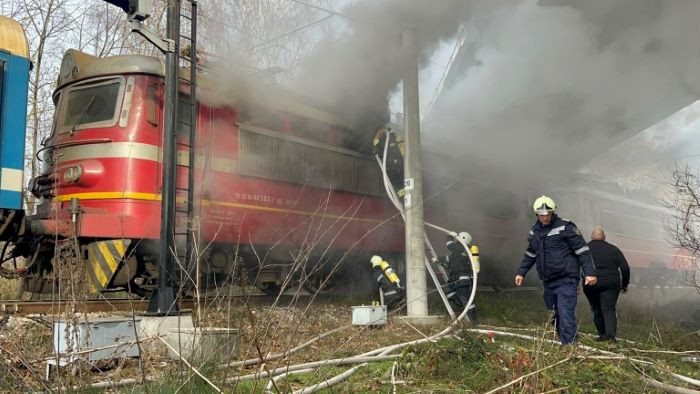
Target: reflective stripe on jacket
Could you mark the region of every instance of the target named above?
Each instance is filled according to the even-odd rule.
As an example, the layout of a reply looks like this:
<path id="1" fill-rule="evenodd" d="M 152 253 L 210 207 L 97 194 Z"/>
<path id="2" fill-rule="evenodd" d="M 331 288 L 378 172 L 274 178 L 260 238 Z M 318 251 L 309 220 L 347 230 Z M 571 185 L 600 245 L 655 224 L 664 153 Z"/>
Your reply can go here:
<path id="1" fill-rule="evenodd" d="M 585 276 L 595 276 L 596 272 L 588 245 L 574 223 L 561 218 L 554 214 L 552 220 L 548 226 L 542 226 L 538 220 L 534 223 L 528 237 L 528 246 L 517 273 L 523 276 L 535 265 L 539 278 L 544 281 L 549 281 L 566 277 L 579 278 L 582 269 Z"/>

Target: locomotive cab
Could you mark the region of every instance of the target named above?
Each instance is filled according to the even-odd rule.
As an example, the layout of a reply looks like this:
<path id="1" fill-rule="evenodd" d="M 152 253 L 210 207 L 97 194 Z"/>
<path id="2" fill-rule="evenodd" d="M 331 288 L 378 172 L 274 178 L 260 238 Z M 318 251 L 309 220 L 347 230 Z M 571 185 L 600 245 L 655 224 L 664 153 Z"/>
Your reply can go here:
<path id="1" fill-rule="evenodd" d="M 158 59 L 142 56 L 121 56 L 101 59 L 70 49 L 64 56 L 54 94 L 56 109 L 52 133 L 43 144 L 40 155 L 44 163 L 43 174 L 30 181 L 29 190 L 40 200 L 36 214 L 28 218 L 27 224 L 35 240 L 42 237 L 53 237 L 58 240 L 79 239 L 80 251 L 73 253 L 85 262 L 88 281 L 96 291 L 128 286 L 139 264 L 129 247 L 133 239 L 158 238 L 158 226 L 143 225 L 159 218 L 160 203 L 159 192 L 161 121 L 160 102 L 164 64 Z M 36 256 L 31 261 L 45 260 L 31 271 L 34 275 L 27 287 L 29 291 L 48 292 L 52 287 L 47 285 L 53 265 L 52 258 Z M 44 245 L 51 252 L 55 248 Z"/>

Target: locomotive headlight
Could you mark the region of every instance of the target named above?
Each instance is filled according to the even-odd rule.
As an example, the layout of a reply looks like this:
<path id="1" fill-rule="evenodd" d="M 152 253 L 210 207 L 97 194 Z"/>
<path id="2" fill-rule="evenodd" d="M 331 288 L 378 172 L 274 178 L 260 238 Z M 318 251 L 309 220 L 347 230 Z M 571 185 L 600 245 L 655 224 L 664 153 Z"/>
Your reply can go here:
<path id="1" fill-rule="evenodd" d="M 83 170 L 81 166 L 74 166 L 66 169 L 63 174 L 63 181 L 66 183 L 73 183 L 78 181 L 83 173 Z"/>

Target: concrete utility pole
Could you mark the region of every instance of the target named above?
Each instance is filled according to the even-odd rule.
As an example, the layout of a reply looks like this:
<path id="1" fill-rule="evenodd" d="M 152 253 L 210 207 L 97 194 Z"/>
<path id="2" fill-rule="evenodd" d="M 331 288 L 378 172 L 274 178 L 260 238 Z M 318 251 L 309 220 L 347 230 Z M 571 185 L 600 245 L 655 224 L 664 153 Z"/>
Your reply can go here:
<path id="1" fill-rule="evenodd" d="M 404 199 L 405 213 L 405 237 L 407 288 L 407 317 L 426 317 L 428 313 L 427 301 L 424 232 L 423 198 L 422 187 L 420 133 L 418 69 L 418 56 L 416 45 L 415 28 L 407 27 L 403 32 L 403 45 L 406 59 L 405 72 L 403 85 L 405 148 L 404 167 L 406 193 Z"/>

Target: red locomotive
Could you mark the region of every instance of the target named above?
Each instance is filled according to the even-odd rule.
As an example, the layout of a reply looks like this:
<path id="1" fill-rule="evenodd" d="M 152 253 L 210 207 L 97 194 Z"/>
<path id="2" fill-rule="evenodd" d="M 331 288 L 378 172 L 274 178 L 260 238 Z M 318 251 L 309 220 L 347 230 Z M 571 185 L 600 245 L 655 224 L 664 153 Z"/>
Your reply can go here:
<path id="1" fill-rule="evenodd" d="M 352 135 L 343 119 L 279 91 L 270 102 L 261 103 L 245 99 L 235 106 L 206 104 L 207 91 L 203 88 L 197 110 L 194 173 L 194 223 L 177 223 L 197 233 L 200 261 L 200 279 L 208 286 L 227 282 L 234 272 L 243 272 L 263 291 L 276 291 L 291 269 L 305 275 L 314 271 L 304 283 L 318 286 L 332 263 L 379 252 L 398 253 L 403 250 L 404 235 L 402 223 L 385 197 L 378 167 L 369 155 L 351 148 Z M 44 146 L 45 172 L 30 183 L 30 192 L 42 199 L 36 215 L 26 218 L 31 235 L 17 245 L 30 261 L 25 278 L 25 291 L 51 292 L 53 281 L 52 269 L 56 240 L 77 239 L 90 281 L 96 291 L 127 289 L 146 292 L 157 284 L 157 243 L 160 233 L 164 77 L 164 64 L 157 58 L 142 56 L 95 57 L 70 49 L 64 56 L 54 96 L 56 111 L 53 134 Z M 180 119 L 178 134 L 178 206 L 185 206 L 189 155 L 186 151 L 189 119 Z M 181 100 L 186 100 L 189 88 L 185 83 L 180 88 Z"/>

